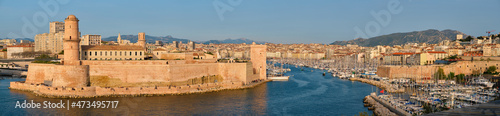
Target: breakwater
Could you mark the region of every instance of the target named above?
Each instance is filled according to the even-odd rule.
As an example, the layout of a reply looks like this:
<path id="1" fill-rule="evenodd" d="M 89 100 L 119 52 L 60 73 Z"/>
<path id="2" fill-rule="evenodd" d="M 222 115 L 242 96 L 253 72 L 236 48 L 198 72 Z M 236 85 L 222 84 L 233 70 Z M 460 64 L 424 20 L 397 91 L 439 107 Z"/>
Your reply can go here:
<path id="1" fill-rule="evenodd" d="M 364 100 L 365 103 L 372 108 L 373 108 L 374 111 L 373 111 L 376 116 L 399 116 L 393 112 L 392 112 L 387 108 L 378 102 L 373 99 L 372 96 L 369 95 L 365 97 Z"/>
<path id="2" fill-rule="evenodd" d="M 384 92 L 395 93 L 401 93 L 405 92 L 404 88 L 399 88 L 395 86 L 393 86 L 390 84 L 385 82 L 373 80 L 361 78 L 350 78 L 351 81 L 357 81 L 370 84 L 378 87 L 385 90 Z"/>

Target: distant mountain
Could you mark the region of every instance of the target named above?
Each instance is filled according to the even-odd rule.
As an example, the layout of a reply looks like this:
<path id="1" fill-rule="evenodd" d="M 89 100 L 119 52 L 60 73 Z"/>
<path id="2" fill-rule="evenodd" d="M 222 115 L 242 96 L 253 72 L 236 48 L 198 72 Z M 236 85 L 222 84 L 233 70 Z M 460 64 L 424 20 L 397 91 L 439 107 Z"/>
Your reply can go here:
<path id="1" fill-rule="evenodd" d="M 390 45 L 388 46 L 396 45 L 400 45 L 408 43 L 419 43 L 436 44 L 444 40 L 455 40 L 457 34 L 461 34 L 465 35 L 462 37 L 467 37 L 467 35 L 459 31 L 453 30 L 449 30 L 449 29 L 441 31 L 433 29 L 429 29 L 429 30 L 400 33 L 396 33 L 385 35 L 374 37 L 368 39 L 358 38 L 353 40 L 345 41 L 336 41 L 330 44 L 338 45 L 355 44 L 357 45 L 371 47 L 379 45 Z"/>
<path id="2" fill-rule="evenodd" d="M 164 43 L 172 43 L 174 41 L 182 41 L 182 43 L 186 43 L 190 41 L 191 40 L 185 39 L 175 38 L 169 35 L 169 36 L 160 37 L 154 36 L 145 35 L 146 41 L 148 43 L 154 43 L 158 40 L 163 42 Z M 130 40 L 130 42 L 135 43 L 137 42 L 138 38 L 138 36 L 136 35 L 121 35 L 121 39 L 124 40 Z M 111 36 L 109 37 L 100 39 L 103 41 L 116 41 L 118 36 Z"/>
<path id="3" fill-rule="evenodd" d="M 34 42 L 34 39 L 30 38 L 18 38 L 14 39 L 17 41 L 24 40 L 28 40 L 32 42 Z M 0 40 L 7 39 L 12 39 L 10 38 L 0 38 Z"/>
<path id="4" fill-rule="evenodd" d="M 227 43 L 238 44 L 242 43 L 251 44 L 254 42 L 257 44 L 264 44 L 267 42 L 257 41 L 256 41 L 244 38 L 240 38 L 238 39 L 233 39 L 217 40 L 211 40 L 203 42 L 201 43 L 205 44 L 209 44 L 211 43 L 216 44 Z"/>
<path id="5" fill-rule="evenodd" d="M 255 42 L 258 44 L 263 44 L 267 42 L 254 41 L 249 39 L 243 38 L 239 38 L 241 39 L 232 39 L 218 40 L 200 41 L 194 41 L 197 43 L 209 44 L 211 43 L 216 44 L 227 43 L 231 43 L 238 44 L 243 43 L 252 44 L 250 43 Z M 146 35 L 146 42 L 149 43 L 154 43 L 158 40 L 163 42 L 164 43 L 171 43 L 174 41 L 182 41 L 182 43 L 186 43 L 190 41 L 190 40 L 187 39 L 175 38 L 169 35 L 170 36 L 159 37 Z M 137 42 L 138 36 L 136 35 L 121 35 L 121 39 L 124 40 L 131 40 L 129 41 L 133 43 Z M 109 36 L 111 37 L 103 38 L 102 37 L 102 41 L 116 41 L 118 36 Z"/>

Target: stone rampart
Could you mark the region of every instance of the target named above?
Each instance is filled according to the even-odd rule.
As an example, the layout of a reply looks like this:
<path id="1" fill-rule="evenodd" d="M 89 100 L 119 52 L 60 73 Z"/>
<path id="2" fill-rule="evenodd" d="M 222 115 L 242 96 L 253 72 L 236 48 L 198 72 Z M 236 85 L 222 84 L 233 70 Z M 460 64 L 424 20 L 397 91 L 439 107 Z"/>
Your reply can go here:
<path id="1" fill-rule="evenodd" d="M 439 68 L 443 68 L 444 74 L 448 75 L 451 72 L 455 73 L 455 75 L 461 74 L 470 75 L 474 73 L 485 72 L 489 66 L 494 66 L 497 68 L 496 72 L 500 72 L 499 66 L 500 62 L 500 61 L 460 61 L 458 62 L 452 63 L 448 65 L 437 65 L 415 66 L 393 66 L 389 65 L 379 66 L 377 69 L 377 75 L 381 77 L 396 78 L 410 78 L 414 79 L 429 78 L 433 77 L 436 71 L 437 72 Z"/>
<path id="2" fill-rule="evenodd" d="M 88 85 L 90 80 L 89 75 L 89 66 L 87 65 L 63 65 L 49 64 L 45 64 L 31 63 L 29 66 L 28 71 L 29 69 L 28 74 L 26 80 L 27 83 L 40 84 L 44 83 L 47 84 L 51 84 L 52 86 L 59 87 L 84 87 Z"/>

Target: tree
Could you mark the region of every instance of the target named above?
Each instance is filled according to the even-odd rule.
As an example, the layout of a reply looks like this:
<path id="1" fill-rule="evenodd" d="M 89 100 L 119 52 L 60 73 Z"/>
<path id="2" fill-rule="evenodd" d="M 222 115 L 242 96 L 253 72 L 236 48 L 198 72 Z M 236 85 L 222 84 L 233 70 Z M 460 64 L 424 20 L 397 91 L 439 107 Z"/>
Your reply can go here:
<path id="1" fill-rule="evenodd" d="M 444 79 L 446 78 L 446 76 L 444 73 L 444 70 L 441 68 L 439 68 L 437 72 L 433 75 L 437 76 L 434 78 L 441 79 L 439 80 Z"/>
<path id="2" fill-rule="evenodd" d="M 455 79 L 457 83 L 461 83 L 465 76 L 465 74 L 461 74 L 457 75 L 457 79 L 456 77 Z"/>
<path id="3" fill-rule="evenodd" d="M 447 80 L 454 80 L 455 75 L 454 72 L 450 72 L 448 75 Z"/>
<path id="4" fill-rule="evenodd" d="M 492 74 L 496 73 L 496 66 L 492 66 L 488 67 L 488 68 L 486 72 L 488 74 Z"/>
<path id="5" fill-rule="evenodd" d="M 464 39 L 462 39 L 459 41 L 465 42 L 466 41 L 470 41 L 474 39 L 470 36 L 468 36 Z"/>

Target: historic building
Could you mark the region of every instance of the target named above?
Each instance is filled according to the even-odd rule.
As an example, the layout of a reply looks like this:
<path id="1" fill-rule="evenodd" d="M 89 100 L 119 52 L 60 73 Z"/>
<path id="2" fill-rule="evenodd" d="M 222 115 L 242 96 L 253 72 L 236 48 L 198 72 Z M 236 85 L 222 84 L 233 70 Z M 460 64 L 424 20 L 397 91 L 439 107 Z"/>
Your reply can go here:
<path id="1" fill-rule="evenodd" d="M 64 46 L 64 55 L 61 64 L 52 64 L 30 63 L 26 80 L 27 81 L 11 82 L 9 88 L 30 91 L 47 96 L 68 97 L 72 98 L 83 97 L 87 97 L 123 95 L 164 94 L 172 94 L 200 92 L 200 90 L 207 91 L 250 87 L 266 79 L 266 45 L 250 45 L 251 56 L 251 60 L 247 62 L 233 62 L 227 63 L 217 62 L 217 59 L 193 59 L 193 54 L 185 54 L 184 60 L 139 60 L 145 51 L 145 40 L 144 33 L 139 33 L 139 42 L 134 46 L 81 46 L 78 32 L 78 20 L 74 15 L 70 15 L 65 19 Z M 111 59 L 121 57 L 137 56 L 138 60 L 134 61 L 96 61 L 81 59 L 80 49 L 86 59 L 96 57 Z M 112 82 L 105 82 L 101 85 L 92 85 L 100 82 L 94 82 L 96 78 L 111 80 Z M 119 84 L 115 86 L 108 86 L 112 84 Z M 124 88 L 125 85 L 134 85 Z"/>
<path id="2" fill-rule="evenodd" d="M 143 48 L 141 46 L 127 45 L 120 46 L 114 45 L 96 45 L 86 46 L 82 45 L 81 54 L 81 59 L 84 60 L 144 60 L 145 53 Z"/>

